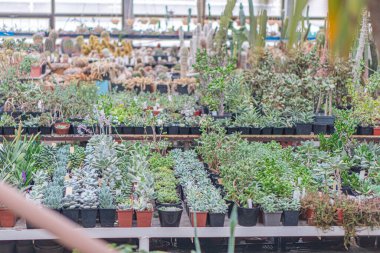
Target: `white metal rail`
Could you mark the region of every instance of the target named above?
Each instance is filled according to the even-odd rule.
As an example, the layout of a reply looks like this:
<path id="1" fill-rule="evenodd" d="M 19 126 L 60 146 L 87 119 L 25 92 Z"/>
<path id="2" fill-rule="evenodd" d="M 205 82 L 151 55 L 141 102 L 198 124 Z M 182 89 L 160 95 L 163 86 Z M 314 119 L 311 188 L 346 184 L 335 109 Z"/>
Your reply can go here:
<path id="1" fill-rule="evenodd" d="M 139 239 L 140 245 L 140 249 L 149 251 L 149 238 L 190 238 L 194 237 L 194 228 L 190 227 L 168 228 L 161 227 L 139 228 L 135 227 L 131 228 L 121 228 L 116 227 L 112 228 L 92 228 L 88 229 L 82 228 L 77 228 L 85 231 L 90 238 L 135 238 Z M 303 226 L 287 227 L 283 226 L 275 227 L 258 226 L 246 227 L 237 226 L 235 232 L 235 236 L 240 238 L 249 237 L 340 237 L 344 236 L 344 231 L 342 227 L 334 226 L 327 231 L 323 231 L 313 226 Z M 30 240 L 57 239 L 55 236 L 42 229 L 0 229 L 0 240 Z M 198 237 L 203 238 L 225 238 L 230 236 L 230 227 L 207 227 L 205 228 L 198 228 Z M 358 230 L 358 236 L 380 236 L 380 229 L 363 228 Z"/>

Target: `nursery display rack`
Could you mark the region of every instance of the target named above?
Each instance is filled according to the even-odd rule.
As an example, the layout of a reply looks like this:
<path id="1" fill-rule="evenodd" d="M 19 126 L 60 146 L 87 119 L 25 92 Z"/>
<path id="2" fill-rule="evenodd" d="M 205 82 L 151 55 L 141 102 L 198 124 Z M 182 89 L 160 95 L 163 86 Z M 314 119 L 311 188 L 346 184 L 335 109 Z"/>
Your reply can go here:
<path id="1" fill-rule="evenodd" d="M 120 227 L 106 228 L 97 227 L 95 228 L 78 228 L 86 233 L 90 238 L 109 239 L 122 239 L 133 238 L 139 240 L 139 249 L 149 251 L 149 245 L 150 239 L 159 238 L 195 238 L 195 229 L 190 225 L 188 217 L 183 214 L 180 227 L 160 227 L 158 218 L 153 219 L 152 227 L 144 228 L 135 227 L 129 228 L 118 228 Z M 333 226 L 328 230 L 324 231 L 314 226 L 308 226 L 305 222 L 301 221 L 299 226 L 274 226 L 270 227 L 259 224 L 253 227 L 245 227 L 237 225 L 235 232 L 235 238 L 248 238 L 256 237 L 261 238 L 270 237 L 283 238 L 288 237 L 301 238 L 310 237 L 343 237 L 345 233 L 343 228 L 338 226 Z M 58 239 L 54 235 L 43 229 L 25 229 L 25 220 L 19 220 L 15 228 L 5 229 L 0 229 L 0 241 L 15 240 L 47 240 Z M 225 227 L 205 227 L 196 229 L 198 238 L 228 238 L 230 234 L 229 222 L 227 218 Z M 361 237 L 369 237 L 380 236 L 380 229 L 362 228 L 356 234 Z"/>
<path id="2" fill-rule="evenodd" d="M 315 135 L 241 135 L 241 137 L 250 141 L 265 142 L 276 141 L 280 142 L 297 143 L 310 140 L 318 141 L 319 136 Z M 86 142 L 94 135 L 56 135 L 40 135 L 40 140 L 44 142 L 66 142 L 73 141 L 82 142 Z M 159 139 L 163 139 L 169 141 L 178 141 L 191 142 L 201 137 L 198 135 L 157 135 L 156 138 Z M 139 140 L 153 140 L 155 136 L 151 135 L 118 135 L 112 135 L 115 141 L 125 140 L 132 140 L 130 141 Z M 359 141 L 376 142 L 376 143 L 380 142 L 380 136 L 368 135 L 356 135 L 351 138 Z M 0 137 L 0 142 L 4 139 L 11 140 L 16 137 L 13 135 L 4 135 Z"/>

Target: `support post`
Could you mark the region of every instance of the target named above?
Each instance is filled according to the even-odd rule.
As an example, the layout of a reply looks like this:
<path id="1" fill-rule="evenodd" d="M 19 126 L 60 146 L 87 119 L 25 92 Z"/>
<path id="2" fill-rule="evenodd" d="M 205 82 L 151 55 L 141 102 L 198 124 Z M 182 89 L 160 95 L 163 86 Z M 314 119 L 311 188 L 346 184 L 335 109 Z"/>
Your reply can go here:
<path id="1" fill-rule="evenodd" d="M 149 252 L 149 237 L 140 237 L 139 240 L 139 250 L 140 250 L 144 251 Z"/>
<path id="2" fill-rule="evenodd" d="M 132 25 L 131 27 L 128 23 L 128 21 L 134 19 L 133 4 L 133 0 L 122 0 L 122 19 L 123 30 L 129 31 L 132 30 Z"/>

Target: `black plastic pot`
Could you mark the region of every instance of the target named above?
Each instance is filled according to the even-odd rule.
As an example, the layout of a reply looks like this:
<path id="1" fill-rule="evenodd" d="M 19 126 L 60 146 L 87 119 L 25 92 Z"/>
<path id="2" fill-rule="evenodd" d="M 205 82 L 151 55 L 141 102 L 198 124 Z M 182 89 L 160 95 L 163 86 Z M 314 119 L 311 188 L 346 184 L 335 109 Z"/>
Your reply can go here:
<path id="1" fill-rule="evenodd" d="M 196 135 L 202 134 L 201 133 L 200 127 L 191 127 L 191 131 L 190 129 L 191 134 Z"/>
<path id="2" fill-rule="evenodd" d="M 187 85 L 183 86 L 181 85 L 177 85 L 177 92 L 180 94 L 186 95 L 189 94 Z"/>
<path id="3" fill-rule="evenodd" d="M 357 131 L 358 135 L 373 135 L 373 127 L 369 126 L 367 127 L 359 126 Z"/>
<path id="4" fill-rule="evenodd" d="M 225 215 L 226 214 L 218 213 L 209 213 L 209 223 L 210 227 L 224 227 Z"/>
<path id="5" fill-rule="evenodd" d="M 294 135 L 295 134 L 295 130 L 297 130 L 293 127 L 288 127 L 284 128 L 284 135 Z"/>
<path id="6" fill-rule="evenodd" d="M 284 211 L 283 214 L 283 225 L 286 226 L 298 226 L 299 216 L 299 211 Z"/>
<path id="7" fill-rule="evenodd" d="M 227 200 L 226 201 L 228 207 L 228 211 L 227 213 L 229 219 L 232 212 L 233 207 L 235 204 L 233 201 Z"/>
<path id="8" fill-rule="evenodd" d="M 239 127 L 239 130 L 238 131 L 243 135 L 249 135 L 250 133 L 250 128 L 248 127 Z"/>
<path id="9" fill-rule="evenodd" d="M 101 227 L 113 227 L 116 219 L 116 209 L 99 209 L 99 214 Z"/>
<path id="10" fill-rule="evenodd" d="M 179 79 L 180 79 L 180 73 L 178 72 L 175 72 L 171 73 L 171 76 L 172 80 Z"/>
<path id="11" fill-rule="evenodd" d="M 273 128 L 271 127 L 265 127 L 261 129 L 261 134 L 264 135 L 272 135 Z"/>
<path id="12" fill-rule="evenodd" d="M 275 135 L 283 135 L 284 131 L 284 128 L 280 128 L 274 127 L 273 130 L 272 134 Z"/>
<path id="13" fill-rule="evenodd" d="M 41 134 L 46 135 L 50 135 L 52 133 L 52 129 L 50 125 L 50 127 L 43 126 L 40 126 L 40 129 L 39 127 Z"/>
<path id="14" fill-rule="evenodd" d="M 157 91 L 158 91 L 163 94 L 168 93 L 168 86 L 166 85 L 158 84 L 157 87 Z"/>
<path id="15" fill-rule="evenodd" d="M 112 134 L 122 134 L 123 128 L 120 124 L 119 126 L 112 126 L 111 129 Z"/>
<path id="16" fill-rule="evenodd" d="M 164 134 L 168 132 L 168 128 L 163 126 L 156 126 L 156 133 L 159 134 Z"/>
<path id="17" fill-rule="evenodd" d="M 133 89 L 136 93 L 137 94 L 141 93 L 141 87 L 134 87 Z"/>
<path id="18" fill-rule="evenodd" d="M 335 120 L 335 116 L 318 115 L 315 115 L 314 122 L 318 124 L 329 125 L 333 125 Z"/>
<path id="19" fill-rule="evenodd" d="M 313 126 L 313 131 L 315 135 L 323 134 L 327 134 L 327 125 L 314 123 Z"/>
<path id="20" fill-rule="evenodd" d="M 98 210 L 96 209 L 82 209 L 80 210 L 81 214 L 81 223 L 84 228 L 92 228 L 96 226 L 96 220 L 98 212 Z"/>
<path id="21" fill-rule="evenodd" d="M 152 91 L 152 85 L 145 85 L 145 87 L 144 92 L 147 93 L 151 93 Z"/>
<path id="22" fill-rule="evenodd" d="M 0 127 L 0 135 L 3 135 L 3 129 L 4 128 Z"/>
<path id="23" fill-rule="evenodd" d="M 189 135 L 190 133 L 190 127 L 179 127 L 179 134 L 182 135 Z"/>
<path id="24" fill-rule="evenodd" d="M 145 129 L 145 133 L 148 135 L 152 135 L 153 134 L 153 130 L 152 126 L 146 126 Z"/>
<path id="25" fill-rule="evenodd" d="M 123 134 L 127 134 L 129 135 L 134 134 L 134 127 L 128 126 L 123 126 L 122 128 L 122 132 Z"/>
<path id="26" fill-rule="evenodd" d="M 259 212 L 259 208 L 258 207 L 248 208 L 238 207 L 238 224 L 242 226 L 254 226 L 257 224 L 257 220 Z"/>
<path id="27" fill-rule="evenodd" d="M 39 128 L 37 127 L 28 127 L 28 134 L 30 135 L 34 135 L 38 134 L 39 130 Z"/>
<path id="28" fill-rule="evenodd" d="M 23 135 L 27 135 L 28 133 L 28 127 L 24 126 L 25 127 L 22 127 L 21 131 L 22 130 L 21 134 Z"/>
<path id="29" fill-rule="evenodd" d="M 32 240 L 21 240 L 16 242 L 16 252 L 19 253 L 33 253 L 35 252 L 33 242 Z"/>
<path id="30" fill-rule="evenodd" d="M 77 223 L 79 222 L 79 211 L 81 210 L 77 209 L 63 209 L 62 212 L 63 216 L 64 216 L 74 222 Z"/>
<path id="31" fill-rule="evenodd" d="M 160 206 L 159 205 L 158 210 L 159 218 L 161 226 L 162 227 L 179 227 L 182 213 L 183 212 L 183 208 L 177 207 L 175 207 L 180 209 L 181 210 L 173 211 L 168 211 L 160 210 Z"/>
<path id="32" fill-rule="evenodd" d="M 177 126 L 169 126 L 168 129 L 168 134 L 171 135 L 177 135 L 179 131 L 179 127 Z"/>
<path id="33" fill-rule="evenodd" d="M 239 131 L 239 128 L 237 127 L 227 127 L 227 134 L 232 134 Z"/>
<path id="34" fill-rule="evenodd" d="M 15 133 L 16 128 L 15 127 L 5 126 L 3 128 L 3 135 L 14 135 Z"/>
<path id="35" fill-rule="evenodd" d="M 138 135 L 142 135 L 146 132 L 145 131 L 144 127 L 138 126 L 139 127 L 134 127 L 134 134 Z"/>
<path id="36" fill-rule="evenodd" d="M 253 135 L 260 135 L 261 133 L 261 129 L 260 128 L 252 127 L 250 130 L 250 134 Z"/>
<path id="37" fill-rule="evenodd" d="M 312 131 L 313 125 L 309 123 L 297 123 L 296 126 L 296 134 L 299 135 L 310 135 Z"/>
<path id="38" fill-rule="evenodd" d="M 14 253 L 15 251 L 16 245 L 16 241 L 0 241 L 0 252 L 3 253 Z"/>
<path id="39" fill-rule="evenodd" d="M 331 135 L 332 134 L 335 132 L 335 128 L 334 125 L 328 125 L 327 128 L 327 134 Z"/>
<path id="40" fill-rule="evenodd" d="M 35 241 L 35 253 L 62 253 L 64 252 L 64 248 L 58 244 L 50 246 L 38 245 Z"/>

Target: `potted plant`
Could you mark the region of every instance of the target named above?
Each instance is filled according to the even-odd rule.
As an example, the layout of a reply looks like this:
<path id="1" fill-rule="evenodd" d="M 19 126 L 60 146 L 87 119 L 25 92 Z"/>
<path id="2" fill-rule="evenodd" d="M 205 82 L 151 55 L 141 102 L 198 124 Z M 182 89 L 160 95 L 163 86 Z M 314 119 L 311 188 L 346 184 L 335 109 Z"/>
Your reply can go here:
<path id="1" fill-rule="evenodd" d="M 110 189 L 107 185 L 103 183 L 100 189 L 99 194 L 99 213 L 100 223 L 102 227 L 113 227 L 116 219 L 116 207 L 114 203 L 114 199 Z"/>
<path id="2" fill-rule="evenodd" d="M 66 122 L 56 122 L 54 125 L 54 129 L 56 134 L 61 135 L 65 135 L 69 134 L 71 124 Z"/>
<path id="3" fill-rule="evenodd" d="M 149 199 L 143 196 L 140 196 L 139 199 L 134 201 L 133 207 L 136 213 L 137 223 L 137 227 L 151 227 L 151 224 L 153 216 L 153 205 L 151 204 Z"/>
<path id="4" fill-rule="evenodd" d="M 39 129 L 41 133 L 41 134 L 46 135 L 50 135 L 52 131 L 53 119 L 50 113 L 42 113 L 39 118 Z"/>
<path id="5" fill-rule="evenodd" d="M 39 130 L 39 117 L 30 117 L 29 120 L 24 121 L 23 123 L 24 125 L 27 129 L 27 133 L 31 135 L 35 135 L 38 134 Z"/>
<path id="6" fill-rule="evenodd" d="M 76 183 L 74 178 L 73 178 L 68 181 L 69 182 L 66 186 L 66 194 L 65 196 L 62 200 L 62 214 L 67 218 L 76 223 L 79 223 L 80 201 L 81 197 L 78 191 L 79 187 L 78 183 L 77 182 Z"/>
<path id="7" fill-rule="evenodd" d="M 7 114 L 3 114 L 1 117 L 1 122 L 0 120 L 2 127 L 3 125 L 3 134 L 6 135 L 14 135 L 15 133 L 16 127 L 17 125 L 15 120 L 12 116 Z"/>
<path id="8" fill-rule="evenodd" d="M 269 194 L 265 196 L 260 200 L 261 207 L 263 211 L 263 222 L 265 226 L 280 226 L 281 224 L 281 217 L 283 212 L 282 209 L 282 202 L 277 197 L 272 194 Z"/>
<path id="9" fill-rule="evenodd" d="M 211 200 L 209 214 L 209 223 L 210 227 L 222 227 L 224 226 L 225 216 L 227 212 L 227 205 L 220 195 L 218 191 L 216 194 L 211 194 Z"/>
<path id="10" fill-rule="evenodd" d="M 257 223 L 259 212 L 259 206 L 257 205 L 248 204 L 248 201 L 246 205 L 238 205 L 237 209 L 238 211 L 238 224 L 241 226 L 255 226 Z"/>
<path id="11" fill-rule="evenodd" d="M 88 186 L 84 188 L 82 193 L 81 194 L 81 202 L 80 211 L 81 219 L 81 223 L 84 228 L 92 228 L 96 226 L 96 220 L 98 212 L 98 202 L 97 189 L 97 185 L 93 184 L 93 186 Z"/>
<path id="12" fill-rule="evenodd" d="M 43 205 L 59 213 L 61 213 L 62 206 L 63 192 L 63 187 L 58 184 L 54 182 L 51 182 L 47 187 L 45 191 L 43 202 Z"/>
<path id="13" fill-rule="evenodd" d="M 15 214 L 9 209 L 3 205 L 0 204 L 0 227 L 5 227 L 7 228 L 14 227 L 16 223 L 16 219 L 17 219 Z"/>
<path id="14" fill-rule="evenodd" d="M 31 56 L 31 66 L 30 77 L 33 78 L 39 78 L 42 74 L 42 67 L 41 56 L 38 54 L 29 55 Z"/>
<path id="15" fill-rule="evenodd" d="M 297 226 L 298 224 L 300 212 L 300 201 L 297 199 L 289 199 L 283 201 L 283 225 L 286 226 Z"/>
<path id="16" fill-rule="evenodd" d="M 162 227 L 179 227 L 182 213 L 184 209 L 180 206 L 159 206 L 157 207 L 159 216 L 160 223 Z"/>
<path id="17" fill-rule="evenodd" d="M 293 120 L 296 124 L 296 134 L 299 135 L 310 135 L 312 131 L 313 125 L 314 114 L 311 112 L 295 112 L 293 116 Z"/>
<path id="18" fill-rule="evenodd" d="M 133 208 L 133 200 L 130 198 L 118 198 L 117 201 L 117 211 L 118 223 L 119 227 L 132 227 L 133 213 L 134 213 Z"/>

